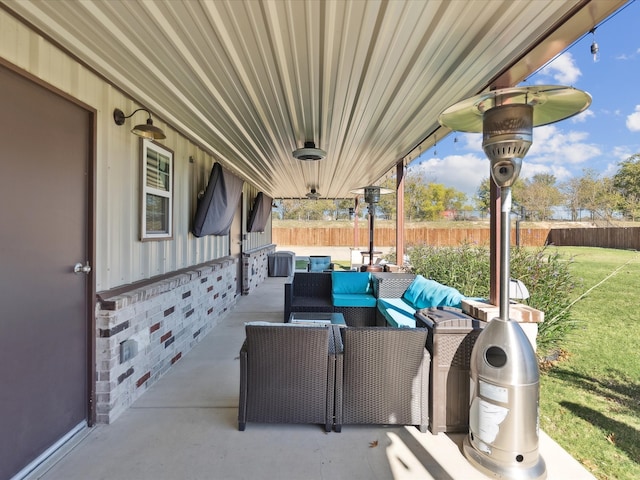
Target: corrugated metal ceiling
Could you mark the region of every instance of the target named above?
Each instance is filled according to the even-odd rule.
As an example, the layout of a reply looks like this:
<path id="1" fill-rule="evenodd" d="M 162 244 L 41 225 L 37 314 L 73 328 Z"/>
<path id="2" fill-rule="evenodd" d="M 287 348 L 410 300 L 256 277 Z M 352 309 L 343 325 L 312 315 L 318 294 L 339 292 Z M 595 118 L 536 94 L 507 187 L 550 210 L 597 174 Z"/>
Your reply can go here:
<path id="1" fill-rule="evenodd" d="M 510 86 L 518 83 L 626 2 L 617 0 L 571 1 L 549 0 L 396 0 L 390 1 L 360 0 L 257 0 L 53 1 L 5 0 L 4 5 L 154 113 L 211 152 L 226 166 L 272 197 L 303 197 L 312 187 L 328 198 L 350 196 L 349 191 L 377 181 L 399 162 L 406 162 L 432 144 L 438 116 L 449 105 L 493 86 Z M 295 160 L 291 153 L 307 141 L 328 152 L 325 160 L 311 162 Z M 448 132 L 441 129 L 436 135 L 439 140 Z"/>

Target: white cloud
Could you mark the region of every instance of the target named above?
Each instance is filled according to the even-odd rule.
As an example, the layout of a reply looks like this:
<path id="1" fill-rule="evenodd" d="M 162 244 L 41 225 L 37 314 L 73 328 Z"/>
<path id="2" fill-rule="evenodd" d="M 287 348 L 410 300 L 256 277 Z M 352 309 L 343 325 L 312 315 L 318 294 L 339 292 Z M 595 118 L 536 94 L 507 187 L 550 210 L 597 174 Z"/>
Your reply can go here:
<path id="1" fill-rule="evenodd" d="M 565 52 L 557 57 L 542 69 L 540 73 L 551 77 L 561 84 L 568 85 L 574 85 L 582 74 L 580 70 L 575 63 L 573 56 L 570 52 Z"/>
<path id="2" fill-rule="evenodd" d="M 635 153 L 631 150 L 633 149 L 628 146 L 624 145 L 620 145 L 618 146 L 614 146 L 613 151 L 613 157 L 618 159 L 620 161 L 626 160 L 627 159 Z"/>
<path id="3" fill-rule="evenodd" d="M 555 164 L 551 165 L 541 164 L 529 161 L 528 162 L 526 157 L 524 158 L 520 178 L 525 179 L 529 179 L 538 174 L 552 174 L 556 179 L 558 183 L 564 182 L 574 175 L 565 167 L 559 164 Z"/>
<path id="4" fill-rule="evenodd" d="M 462 133 L 462 139 L 465 144 L 465 148 L 473 152 L 482 152 L 482 138 L 483 138 L 481 133 Z"/>
<path id="5" fill-rule="evenodd" d="M 563 129 L 562 127 L 576 128 L 567 122 L 533 128 L 533 143 L 523 162 L 521 178 L 530 178 L 535 175 L 541 173 L 554 175 L 558 182 L 564 182 L 581 173 L 582 168 L 590 168 L 603 154 L 601 146 L 589 142 L 590 135 L 588 131 L 575 129 Z M 458 141 L 453 143 L 453 137 L 442 142 L 436 149 L 442 156 L 435 155 L 431 149 L 411 165 L 411 169 L 423 173 L 425 180 L 443 184 L 466 194 L 468 199 L 472 200 L 482 180 L 490 176 L 489 163 L 482 149 L 482 134 L 458 133 L 454 134 Z M 583 119 L 595 115 L 587 111 L 581 114 Z M 607 152 L 610 159 L 612 152 Z M 620 158 L 620 151 L 615 158 Z M 446 151 L 452 148 L 457 151 Z M 609 172 L 613 169 L 608 165 Z"/>
<path id="6" fill-rule="evenodd" d="M 595 117 L 595 113 L 591 110 L 588 109 L 572 117 L 571 118 L 572 123 L 582 123 L 586 122 L 589 118 Z"/>
<path id="7" fill-rule="evenodd" d="M 636 105 L 635 112 L 627 116 L 626 125 L 629 130 L 633 132 L 640 131 L 640 105 Z"/>
<path id="8" fill-rule="evenodd" d="M 533 143 L 525 160 L 529 159 L 539 163 L 546 163 L 555 165 L 572 164 L 579 164 L 584 163 L 598 156 L 602 153 L 598 146 L 586 142 L 589 135 L 587 132 L 577 131 L 564 132 L 554 125 L 545 125 L 547 126 L 538 127 L 533 130 Z"/>
<path id="9" fill-rule="evenodd" d="M 606 168 L 602 170 L 601 175 L 603 177 L 612 177 L 618 172 L 619 168 L 619 166 L 615 163 L 607 163 L 607 164 Z"/>
<path id="10" fill-rule="evenodd" d="M 435 157 L 422 160 L 417 163 L 410 166 L 411 170 L 423 174 L 425 179 L 432 182 L 439 183 L 465 193 L 469 201 L 473 199 L 482 180 L 489 177 L 490 173 L 489 168 L 489 162 L 486 158 L 482 156 L 482 149 L 479 154 L 452 155 L 441 158 Z"/>

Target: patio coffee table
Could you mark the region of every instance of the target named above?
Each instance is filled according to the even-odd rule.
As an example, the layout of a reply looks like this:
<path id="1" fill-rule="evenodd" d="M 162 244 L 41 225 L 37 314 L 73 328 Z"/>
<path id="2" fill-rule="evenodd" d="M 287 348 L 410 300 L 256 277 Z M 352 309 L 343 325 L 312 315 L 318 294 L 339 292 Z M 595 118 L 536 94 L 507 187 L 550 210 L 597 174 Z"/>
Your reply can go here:
<path id="1" fill-rule="evenodd" d="M 290 324 L 291 323 L 320 324 L 332 324 L 340 326 L 346 326 L 346 322 L 342 313 L 316 312 L 291 312 L 289 319 Z"/>

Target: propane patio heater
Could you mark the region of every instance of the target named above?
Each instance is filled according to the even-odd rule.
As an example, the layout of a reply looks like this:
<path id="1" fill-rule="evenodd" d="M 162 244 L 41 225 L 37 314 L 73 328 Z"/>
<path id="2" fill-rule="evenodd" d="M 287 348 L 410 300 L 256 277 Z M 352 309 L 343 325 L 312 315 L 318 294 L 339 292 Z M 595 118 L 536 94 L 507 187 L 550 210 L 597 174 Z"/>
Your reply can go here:
<path id="1" fill-rule="evenodd" d="M 360 195 L 364 195 L 364 201 L 368 204 L 369 222 L 369 267 L 367 267 L 367 271 L 374 271 L 375 269 L 373 265 L 374 249 L 374 222 L 376 205 L 380 200 L 380 195 L 394 192 L 390 189 L 377 186 L 368 186 L 360 189 L 352 190 L 351 193 Z"/>
<path id="2" fill-rule="evenodd" d="M 471 391 L 469 419 L 469 434 L 464 440 L 463 451 L 470 463 L 483 472 L 498 478 L 523 480 L 546 478 L 546 466 L 538 451 L 539 435 L 539 372 L 535 351 L 518 323 L 509 319 L 510 263 L 510 228 L 511 188 L 519 175 L 523 159 L 532 143 L 532 128 L 562 120 L 585 110 L 591 104 L 591 96 L 585 92 L 564 86 L 541 85 L 500 89 L 478 95 L 450 107 L 441 114 L 439 120 L 442 125 L 459 132 L 483 132 L 483 149 L 490 161 L 491 176 L 501 191 L 500 274 L 499 317 L 493 318 L 478 337 L 472 352 L 470 362 Z"/>

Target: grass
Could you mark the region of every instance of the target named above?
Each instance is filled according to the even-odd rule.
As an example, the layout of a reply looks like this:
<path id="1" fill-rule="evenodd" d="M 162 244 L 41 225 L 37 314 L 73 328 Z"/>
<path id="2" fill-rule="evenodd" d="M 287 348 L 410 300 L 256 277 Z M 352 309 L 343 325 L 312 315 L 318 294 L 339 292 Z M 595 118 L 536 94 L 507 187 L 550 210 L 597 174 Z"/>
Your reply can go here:
<path id="1" fill-rule="evenodd" d="M 579 322 L 579 328 L 570 335 L 566 347 L 567 357 L 541 376 L 540 385 L 540 427 L 600 479 L 640 479 L 640 355 L 637 350 L 640 334 L 640 252 L 580 247 L 562 247 L 557 250 L 563 257 L 572 258 L 571 271 L 580 284 L 572 311 L 572 318 Z"/>
<path id="2" fill-rule="evenodd" d="M 571 260 L 570 270 L 578 285 L 574 293 L 571 317 L 579 327 L 568 336 L 563 359 L 540 376 L 540 427 L 590 471 L 596 478 L 606 480 L 634 480 L 640 477 L 640 252 L 584 247 L 561 247 L 556 250 L 567 261 Z M 349 267 L 349 261 L 334 260 L 338 267 Z"/>

